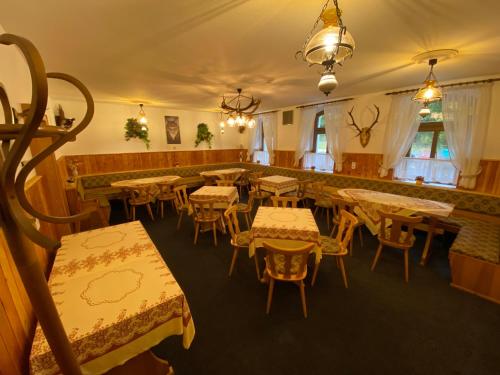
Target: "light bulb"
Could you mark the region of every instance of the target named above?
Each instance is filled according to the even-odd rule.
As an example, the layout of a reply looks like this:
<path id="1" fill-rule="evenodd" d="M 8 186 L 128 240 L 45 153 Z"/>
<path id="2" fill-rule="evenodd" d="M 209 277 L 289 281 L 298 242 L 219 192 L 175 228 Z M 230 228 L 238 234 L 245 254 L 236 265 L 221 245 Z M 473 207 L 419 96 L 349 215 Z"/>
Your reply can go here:
<path id="1" fill-rule="evenodd" d="M 325 35 L 324 39 L 325 51 L 328 53 L 332 53 L 334 52 L 334 48 L 337 40 L 338 35 L 334 35 L 333 33 L 328 33 L 330 34 Z"/>
<path id="2" fill-rule="evenodd" d="M 228 123 L 229 127 L 234 127 L 235 125 L 235 120 L 231 115 L 227 120 L 227 125 Z"/>
<path id="3" fill-rule="evenodd" d="M 254 120 L 253 118 L 249 120 L 248 123 L 248 127 L 250 128 L 254 128 L 256 124 L 255 118 Z"/>
<path id="4" fill-rule="evenodd" d="M 147 126 L 145 125 L 144 124 L 141 128 L 142 131 L 147 131 Z"/>
<path id="5" fill-rule="evenodd" d="M 145 116 L 141 116 L 139 119 L 139 123 L 145 125 L 149 122 L 148 121 L 146 117 Z"/>
<path id="6" fill-rule="evenodd" d="M 320 80 L 317 88 L 328 96 L 330 92 L 334 90 L 338 85 L 338 82 L 334 73 L 328 70 L 326 70 L 323 74 Z"/>

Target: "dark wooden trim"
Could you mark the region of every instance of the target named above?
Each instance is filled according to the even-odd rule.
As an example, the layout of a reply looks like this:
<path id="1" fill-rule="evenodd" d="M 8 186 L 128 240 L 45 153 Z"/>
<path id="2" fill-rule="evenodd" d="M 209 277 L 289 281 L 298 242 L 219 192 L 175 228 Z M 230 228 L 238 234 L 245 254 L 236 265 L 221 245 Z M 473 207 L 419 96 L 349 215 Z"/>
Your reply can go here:
<path id="1" fill-rule="evenodd" d="M 325 128 L 318 128 L 318 125 L 320 116 L 324 115 L 324 111 L 321 111 L 317 113 L 316 114 L 314 122 L 313 144 L 312 152 L 316 153 L 317 151 L 316 147 L 317 145 L 317 135 L 322 134 L 326 134 L 326 132 Z"/>

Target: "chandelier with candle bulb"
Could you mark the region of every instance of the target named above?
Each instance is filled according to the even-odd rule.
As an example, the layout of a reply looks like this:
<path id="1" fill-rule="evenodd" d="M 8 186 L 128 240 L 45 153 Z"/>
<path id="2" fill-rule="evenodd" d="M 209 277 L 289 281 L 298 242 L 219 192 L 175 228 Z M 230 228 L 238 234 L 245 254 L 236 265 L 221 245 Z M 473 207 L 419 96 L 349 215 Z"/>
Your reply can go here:
<path id="1" fill-rule="evenodd" d="M 242 94 L 242 88 L 237 88 L 237 95 L 230 97 L 223 96 L 222 101 L 220 105 L 221 115 L 226 117 L 226 119 L 220 122 L 220 128 L 222 134 L 226 126 L 233 127 L 237 126 L 241 134 L 244 131 L 246 127 L 251 128 L 255 127 L 256 123 L 253 115 L 258 108 L 261 102 L 261 99 L 256 99 L 252 96 L 247 96 Z"/>

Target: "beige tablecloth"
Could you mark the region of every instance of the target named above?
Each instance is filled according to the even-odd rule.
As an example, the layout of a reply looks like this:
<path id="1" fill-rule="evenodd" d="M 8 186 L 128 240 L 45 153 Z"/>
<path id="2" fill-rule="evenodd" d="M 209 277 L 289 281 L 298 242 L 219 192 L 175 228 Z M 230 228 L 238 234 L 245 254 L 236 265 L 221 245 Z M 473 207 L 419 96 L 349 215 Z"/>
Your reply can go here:
<path id="1" fill-rule="evenodd" d="M 307 243 L 314 243 L 317 245 L 313 250 L 316 257 L 316 263 L 320 262 L 322 256 L 320 245 L 320 232 L 310 209 L 294 208 L 268 207 L 260 206 L 258 210 L 251 227 L 250 236 L 249 257 L 254 256 L 256 247 L 261 247 L 264 241 L 273 242 L 278 245 L 294 248 L 300 247 Z"/>
<path id="2" fill-rule="evenodd" d="M 278 196 L 285 193 L 289 192 L 296 191 L 298 187 L 298 180 L 295 178 L 286 177 L 284 176 L 275 175 L 273 176 L 259 178 L 260 181 L 262 181 L 261 188 L 262 190 L 270 192 Z"/>
<path id="3" fill-rule="evenodd" d="M 170 335 L 183 335 L 183 347 L 189 348 L 195 333 L 194 325 L 186 297 L 141 224 L 133 222 L 62 237 L 62 246 L 58 251 L 49 281 L 49 286 L 65 329 L 84 374 L 100 374 L 149 349 Z M 38 324 L 35 334 L 30 359 L 31 371 L 36 374 L 54 374 L 60 372 L 42 331 Z"/>
<path id="4" fill-rule="evenodd" d="M 230 168 L 228 169 L 217 170 L 207 171 L 201 172 L 200 175 L 203 176 L 216 177 L 220 179 L 225 179 L 225 176 L 230 174 L 234 174 L 239 176 L 247 170 L 242 168 Z"/>
<path id="5" fill-rule="evenodd" d="M 233 186 L 229 187 L 219 186 L 203 186 L 191 194 L 189 198 L 200 199 L 216 199 L 216 203 L 214 204 L 214 208 L 223 209 L 230 207 L 233 204 L 238 202 L 239 198 L 237 188 Z"/>
<path id="6" fill-rule="evenodd" d="M 110 183 L 112 187 L 127 188 L 133 188 L 139 186 L 155 185 L 159 183 L 175 183 L 182 178 L 178 176 L 160 176 L 158 177 L 151 177 L 147 178 L 135 179 L 123 180 Z"/>
<path id="7" fill-rule="evenodd" d="M 358 202 L 360 206 L 355 208 L 355 212 L 360 218 L 364 220 L 366 225 L 372 234 L 376 235 L 380 232 L 381 219 L 377 212 L 379 210 L 391 213 L 408 216 L 417 213 L 426 216 L 448 217 L 454 209 L 454 205 L 446 203 L 380 192 L 362 189 L 339 189 L 338 194 L 343 197 Z"/>

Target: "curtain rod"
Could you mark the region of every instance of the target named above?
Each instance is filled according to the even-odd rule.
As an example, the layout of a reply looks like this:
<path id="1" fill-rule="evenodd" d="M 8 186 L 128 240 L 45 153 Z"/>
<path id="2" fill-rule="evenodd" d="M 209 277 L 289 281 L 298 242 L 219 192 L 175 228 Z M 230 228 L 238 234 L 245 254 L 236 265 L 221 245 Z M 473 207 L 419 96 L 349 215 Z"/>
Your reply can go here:
<path id="1" fill-rule="evenodd" d="M 440 88 L 459 86 L 471 84 L 478 84 L 489 83 L 497 81 L 500 81 L 500 78 L 490 78 L 490 79 L 471 81 L 467 81 L 455 83 L 446 84 L 437 86 Z M 384 95 L 395 95 L 414 92 L 418 91 L 418 89 L 407 89 L 409 90 L 405 90 L 390 92 L 389 92 Z"/>
<path id="2" fill-rule="evenodd" d="M 253 114 L 253 116 L 264 115 L 262 114 L 276 113 L 280 111 L 278 110 L 269 110 L 271 111 L 266 111 L 258 113 Z"/>
<path id="3" fill-rule="evenodd" d="M 296 109 L 311 107 L 328 104 L 333 103 L 347 101 L 355 99 L 353 98 L 344 98 L 346 99 L 342 99 L 327 101 L 318 103 L 303 105 L 295 107 L 298 108 Z"/>

